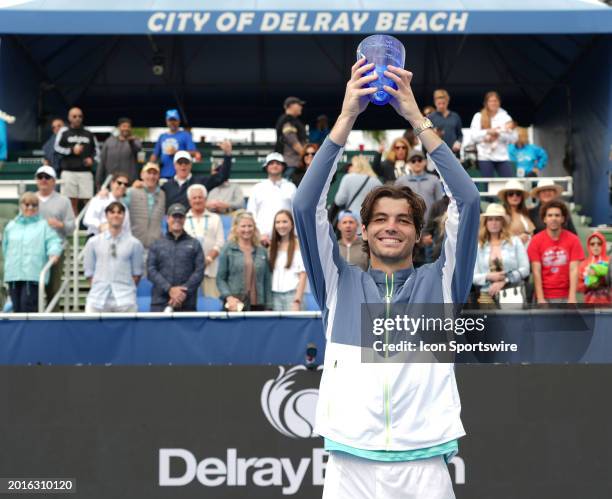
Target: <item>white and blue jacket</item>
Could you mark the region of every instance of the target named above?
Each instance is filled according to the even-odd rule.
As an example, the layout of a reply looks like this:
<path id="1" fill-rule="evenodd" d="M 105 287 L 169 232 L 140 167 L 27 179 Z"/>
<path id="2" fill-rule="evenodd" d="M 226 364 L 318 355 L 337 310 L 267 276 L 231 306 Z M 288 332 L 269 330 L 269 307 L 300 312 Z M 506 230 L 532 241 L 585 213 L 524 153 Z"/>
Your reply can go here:
<path id="1" fill-rule="evenodd" d="M 337 241 L 328 220 L 326 202 L 329 186 L 344 149 L 327 138 L 318 152 L 302 181 L 294 199 L 294 216 L 304 262 L 312 291 L 322 311 L 327 344 L 316 415 L 315 432 L 338 443 L 361 449 L 402 451 L 425 448 L 451 441 L 465 434 L 460 418 L 460 403 L 452 364 L 366 364 L 361 362 L 360 335 L 361 303 L 385 303 L 387 277 L 383 272 L 370 269 L 367 273 L 340 258 Z M 447 146 L 442 144 L 430 154 L 445 184 L 445 190 L 450 199 L 445 238 L 440 258 L 435 262 L 416 269 L 410 268 L 395 273 L 392 277 L 393 287 L 390 297 L 390 303 L 464 303 L 471 285 L 476 255 L 479 220 L 479 194 L 473 182 Z"/>

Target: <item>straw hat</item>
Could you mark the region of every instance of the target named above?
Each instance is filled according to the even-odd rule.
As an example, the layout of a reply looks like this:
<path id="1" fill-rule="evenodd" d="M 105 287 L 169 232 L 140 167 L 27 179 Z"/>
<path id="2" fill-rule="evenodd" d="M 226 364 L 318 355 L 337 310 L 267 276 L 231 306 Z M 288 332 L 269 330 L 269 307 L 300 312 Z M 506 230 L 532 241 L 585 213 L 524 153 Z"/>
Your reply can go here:
<path id="1" fill-rule="evenodd" d="M 531 192 L 531 196 L 535 198 L 541 190 L 552 189 L 556 190 L 558 197 L 563 192 L 563 188 L 559 185 L 555 184 L 553 180 L 544 178 L 538 181 L 537 185 Z"/>
<path id="2" fill-rule="evenodd" d="M 506 223 L 510 223 L 510 218 L 505 209 L 502 205 L 495 203 L 490 203 L 487 207 L 484 213 L 480 215 L 482 221 L 488 217 L 502 217 L 505 219 Z"/>
<path id="3" fill-rule="evenodd" d="M 504 185 L 504 187 L 497 192 L 499 199 L 503 201 L 508 191 L 518 191 L 523 192 L 525 198 L 528 197 L 529 193 L 525 188 L 522 182 L 512 179 L 507 181 Z"/>

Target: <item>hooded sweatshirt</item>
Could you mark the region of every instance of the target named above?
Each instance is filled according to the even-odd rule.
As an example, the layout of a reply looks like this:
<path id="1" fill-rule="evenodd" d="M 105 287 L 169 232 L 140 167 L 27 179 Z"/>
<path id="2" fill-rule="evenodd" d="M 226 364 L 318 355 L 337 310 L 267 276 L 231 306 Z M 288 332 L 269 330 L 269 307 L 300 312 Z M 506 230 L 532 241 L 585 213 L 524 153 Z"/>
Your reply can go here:
<path id="1" fill-rule="evenodd" d="M 595 232 L 588 237 L 587 242 L 588 257 L 582 261 L 579 267 L 579 274 L 578 291 L 584 293 L 584 299 L 585 303 L 594 304 L 612 304 L 612 276 L 608 257 L 606 251 L 606 241 L 604 236 L 599 232 Z M 602 243 L 602 250 L 599 256 L 594 256 L 589 244 L 592 238 L 598 238 Z"/>

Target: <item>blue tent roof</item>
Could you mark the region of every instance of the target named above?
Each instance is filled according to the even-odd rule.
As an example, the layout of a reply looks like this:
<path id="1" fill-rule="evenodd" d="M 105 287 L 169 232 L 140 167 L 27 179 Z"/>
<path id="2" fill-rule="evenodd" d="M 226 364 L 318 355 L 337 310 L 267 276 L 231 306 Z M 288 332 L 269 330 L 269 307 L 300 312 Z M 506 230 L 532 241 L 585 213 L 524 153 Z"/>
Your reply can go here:
<path id="1" fill-rule="evenodd" d="M 424 2 L 416 0 L 347 0 L 333 2 L 326 0 L 300 0 L 291 3 L 292 10 L 287 10 L 286 0 L 224 0 L 224 10 L 206 10 L 197 0 L 131 0 L 127 2 L 107 2 L 92 0 L 0 0 L 0 33 L 13 34 L 362 34 L 376 32 L 403 34 L 546 34 L 612 33 L 612 9 L 595 0 L 516 0 L 512 2 L 477 0 L 429 0 L 424 9 Z"/>

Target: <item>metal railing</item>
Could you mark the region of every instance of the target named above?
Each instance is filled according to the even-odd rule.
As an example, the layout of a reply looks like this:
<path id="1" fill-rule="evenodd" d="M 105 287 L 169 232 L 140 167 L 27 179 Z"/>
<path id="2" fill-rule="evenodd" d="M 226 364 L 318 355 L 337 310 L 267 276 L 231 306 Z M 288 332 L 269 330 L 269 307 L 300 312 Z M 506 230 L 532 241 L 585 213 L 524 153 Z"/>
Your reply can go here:
<path id="1" fill-rule="evenodd" d="M 564 191 L 560 194 L 564 197 L 572 197 L 574 193 L 573 188 L 573 178 L 570 176 L 564 176 L 560 177 L 471 177 L 475 184 L 487 184 L 487 191 L 480 192 L 481 197 L 496 197 L 499 190 L 503 189 L 505 183 L 510 180 L 517 180 L 523 184 L 528 191 L 536 187 L 538 181 L 544 179 L 553 181 L 556 184 L 565 185 Z"/>
<path id="2" fill-rule="evenodd" d="M 38 313 L 49 311 L 45 306 L 46 294 L 45 286 L 46 288 L 46 279 L 47 275 L 50 271 L 55 263 L 53 260 L 49 259 L 41 271 L 39 275 L 38 300 Z M 64 241 L 62 245 L 62 252 L 66 249 L 67 243 Z M 60 294 L 59 292 L 55 295 L 59 297 L 55 301 L 55 305 L 59 300 Z M 64 280 L 63 285 L 65 289 L 65 278 Z M 57 260 L 57 264 L 59 264 L 61 260 Z"/>
<path id="3" fill-rule="evenodd" d="M 15 179 L 13 180 L 0 180 L 0 199 L 19 199 L 22 194 L 27 191 L 27 186 L 36 186 L 36 179 Z M 56 185 L 60 185 L 63 183 L 61 179 L 56 180 Z"/>

